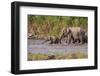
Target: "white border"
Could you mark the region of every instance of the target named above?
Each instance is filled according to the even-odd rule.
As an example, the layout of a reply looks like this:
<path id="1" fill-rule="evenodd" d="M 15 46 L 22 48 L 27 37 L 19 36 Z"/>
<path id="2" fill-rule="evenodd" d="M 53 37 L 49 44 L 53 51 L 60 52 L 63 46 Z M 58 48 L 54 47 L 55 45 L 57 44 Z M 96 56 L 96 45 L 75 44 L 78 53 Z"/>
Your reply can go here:
<path id="1" fill-rule="evenodd" d="M 69 67 L 82 66 L 93 66 L 94 64 L 94 11 L 86 10 L 81 10 L 65 9 L 50 8 L 36 7 L 27 7 L 23 6 L 25 7 L 20 7 L 20 70 L 38 69 L 51 68 Z M 82 16 L 88 17 L 88 59 L 79 59 L 73 60 L 75 59 L 69 60 L 57 60 L 41 61 L 27 61 L 27 16 L 28 14 L 37 15 L 53 15 L 57 16 L 55 15 L 60 16 L 58 15 L 63 16 L 80 16 L 84 17 Z"/>

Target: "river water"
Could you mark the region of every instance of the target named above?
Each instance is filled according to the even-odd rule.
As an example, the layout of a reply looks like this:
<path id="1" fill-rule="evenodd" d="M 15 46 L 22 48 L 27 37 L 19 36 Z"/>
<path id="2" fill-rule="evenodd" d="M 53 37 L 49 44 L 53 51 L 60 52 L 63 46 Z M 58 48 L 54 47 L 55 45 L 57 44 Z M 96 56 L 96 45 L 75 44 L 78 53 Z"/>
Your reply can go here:
<path id="1" fill-rule="evenodd" d="M 87 44 L 78 45 L 74 44 L 64 44 L 66 43 L 58 44 L 49 44 L 49 42 L 44 43 L 43 44 L 44 40 L 40 40 L 28 39 L 28 52 L 36 54 L 38 53 L 43 54 L 50 54 L 61 53 L 70 52 L 68 51 L 75 52 L 79 51 L 83 52 L 87 52 L 88 46 L 87 48 Z"/>

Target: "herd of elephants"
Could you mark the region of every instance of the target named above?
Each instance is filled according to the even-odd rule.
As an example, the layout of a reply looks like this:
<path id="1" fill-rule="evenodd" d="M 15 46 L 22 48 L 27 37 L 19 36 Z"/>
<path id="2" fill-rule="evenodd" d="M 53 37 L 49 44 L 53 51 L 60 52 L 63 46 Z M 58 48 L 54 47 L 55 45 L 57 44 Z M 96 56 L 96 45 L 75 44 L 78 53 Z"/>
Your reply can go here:
<path id="1" fill-rule="evenodd" d="M 65 43 L 69 44 L 73 43 L 74 44 L 78 43 L 83 44 L 88 42 L 88 35 L 87 30 L 81 27 L 67 27 L 63 29 L 62 30 L 60 36 L 56 37 L 52 36 L 46 37 L 45 41 L 42 43 L 45 43 L 49 41 L 50 44 L 61 44 L 63 41 L 63 39 Z M 33 35 L 28 36 L 31 38 Z"/>

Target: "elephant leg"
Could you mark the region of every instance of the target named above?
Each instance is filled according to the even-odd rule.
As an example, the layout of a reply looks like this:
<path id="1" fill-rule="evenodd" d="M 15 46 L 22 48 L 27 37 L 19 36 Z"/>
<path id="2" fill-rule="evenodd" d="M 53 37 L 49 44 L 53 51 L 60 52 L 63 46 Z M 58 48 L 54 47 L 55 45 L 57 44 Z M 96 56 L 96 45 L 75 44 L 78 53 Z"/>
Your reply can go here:
<path id="1" fill-rule="evenodd" d="M 71 43 L 71 39 L 69 39 L 68 42 L 69 45 Z"/>
<path id="2" fill-rule="evenodd" d="M 71 42 L 71 35 L 68 35 L 68 37 L 66 41 L 69 45 Z M 67 40 L 68 40 L 68 41 L 67 42 Z"/>
<path id="3" fill-rule="evenodd" d="M 61 40 L 59 38 L 59 42 L 61 45 Z"/>
<path id="4" fill-rule="evenodd" d="M 84 34 L 82 37 L 82 44 L 86 43 L 86 36 Z"/>
<path id="5" fill-rule="evenodd" d="M 66 42 L 67 43 L 68 43 L 67 39 Z"/>
<path id="6" fill-rule="evenodd" d="M 51 40 L 49 44 L 52 44 L 55 43 Z"/>
<path id="7" fill-rule="evenodd" d="M 72 36 L 74 35 L 71 35 L 71 39 L 72 43 L 75 43 L 76 41 L 74 37 Z"/>
<path id="8" fill-rule="evenodd" d="M 85 37 L 85 43 L 89 42 L 88 41 L 88 39 L 86 35 Z"/>
<path id="9" fill-rule="evenodd" d="M 82 41 L 78 38 L 77 41 L 79 43 Z"/>
<path id="10" fill-rule="evenodd" d="M 83 38 L 82 42 L 83 40 L 82 44 L 86 43 L 86 38 L 84 36 Z"/>
<path id="11" fill-rule="evenodd" d="M 53 44 L 54 42 L 54 38 L 50 37 L 50 44 Z"/>
<path id="12" fill-rule="evenodd" d="M 54 41 L 55 44 L 58 44 L 59 42 L 59 38 L 57 37 Z"/>
<path id="13" fill-rule="evenodd" d="M 58 43 L 62 44 L 61 43 L 61 39 L 59 38 L 58 38 Z"/>
<path id="14" fill-rule="evenodd" d="M 74 39 L 73 41 L 74 45 L 77 41 L 77 39 Z"/>
<path id="15" fill-rule="evenodd" d="M 84 43 L 87 43 L 88 41 L 88 40 L 87 36 L 84 36 Z"/>
<path id="16" fill-rule="evenodd" d="M 81 44 L 84 44 L 84 38 L 82 36 L 81 40 Z"/>

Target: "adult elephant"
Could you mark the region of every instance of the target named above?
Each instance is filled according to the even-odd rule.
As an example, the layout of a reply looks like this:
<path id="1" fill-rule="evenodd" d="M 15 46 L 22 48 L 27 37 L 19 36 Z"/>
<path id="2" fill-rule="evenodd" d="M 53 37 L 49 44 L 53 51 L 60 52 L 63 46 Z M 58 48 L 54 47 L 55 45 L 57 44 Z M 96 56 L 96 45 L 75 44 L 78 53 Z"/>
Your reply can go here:
<path id="1" fill-rule="evenodd" d="M 67 39 L 66 38 L 66 43 L 70 44 L 71 43 L 80 43 L 85 44 L 83 43 L 87 42 L 87 37 L 86 33 L 84 29 L 80 27 L 66 27 L 68 28 L 64 28 L 60 37 L 60 41 L 64 38 L 66 37 Z"/>

